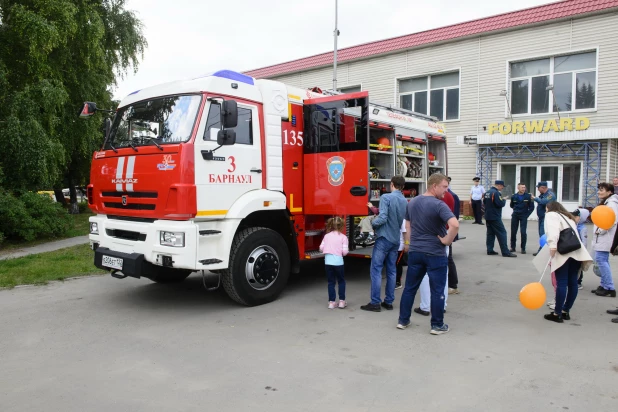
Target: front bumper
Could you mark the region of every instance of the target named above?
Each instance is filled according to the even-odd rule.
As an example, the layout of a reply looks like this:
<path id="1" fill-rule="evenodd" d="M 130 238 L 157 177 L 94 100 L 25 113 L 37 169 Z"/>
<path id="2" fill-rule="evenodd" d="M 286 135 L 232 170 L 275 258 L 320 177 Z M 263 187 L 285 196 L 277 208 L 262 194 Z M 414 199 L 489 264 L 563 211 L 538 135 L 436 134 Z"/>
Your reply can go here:
<path id="1" fill-rule="evenodd" d="M 198 226 L 193 221 L 170 221 L 160 220 L 152 222 L 138 222 L 115 219 L 102 215 L 97 215 L 89 218 L 90 222 L 97 222 L 99 234 L 89 234 L 90 243 L 95 253 L 95 266 L 100 267 L 103 253 L 107 256 L 121 258 L 128 263 L 127 269 L 123 268 L 122 273 L 134 276 L 133 274 L 125 273 L 126 269 L 139 277 L 151 265 L 180 269 L 199 270 L 196 266 L 197 258 Z M 160 244 L 160 231 L 185 232 L 185 247 L 164 246 Z M 101 269 L 110 270 L 108 266 Z"/>
<path id="2" fill-rule="evenodd" d="M 119 271 L 124 275 L 139 278 L 142 276 L 148 276 L 152 271 L 152 265 L 144 260 L 144 255 L 137 253 L 126 253 L 110 250 L 109 248 L 101 247 L 95 248 L 94 263 L 97 268 L 109 271 Z M 116 269 L 104 266 L 102 261 L 104 256 L 115 258 L 122 259 L 122 269 Z"/>

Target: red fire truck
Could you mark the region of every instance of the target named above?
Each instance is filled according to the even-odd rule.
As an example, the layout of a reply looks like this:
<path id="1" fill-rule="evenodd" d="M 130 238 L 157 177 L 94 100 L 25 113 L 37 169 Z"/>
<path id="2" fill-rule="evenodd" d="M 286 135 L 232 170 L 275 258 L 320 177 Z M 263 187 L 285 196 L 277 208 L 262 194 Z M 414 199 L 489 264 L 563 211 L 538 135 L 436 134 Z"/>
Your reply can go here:
<path id="1" fill-rule="evenodd" d="M 259 80 L 231 71 L 220 71 L 208 76 L 156 86 L 134 92 L 121 101 L 100 151 L 94 153 L 87 195 L 89 206 L 97 214 L 90 218 L 90 239 L 96 266 L 109 271 L 115 278 L 144 277 L 160 283 L 180 282 L 195 271 L 215 276 L 231 298 L 243 305 L 258 305 L 274 300 L 284 288 L 291 273 L 299 271 L 301 261 L 321 257 L 318 248 L 324 235 L 325 221 L 334 215 L 346 216 L 350 235 L 354 216 L 368 215 L 367 201 L 377 202 L 394 174 L 406 175 L 406 196 L 412 197 L 423 190 L 427 175 L 443 170 L 446 164 L 445 133 L 435 119 L 403 110 L 369 103 L 368 93 L 328 94 L 317 89 L 305 90 L 270 80 Z M 90 117 L 97 109 L 95 103 L 86 102 L 80 117 Z"/>

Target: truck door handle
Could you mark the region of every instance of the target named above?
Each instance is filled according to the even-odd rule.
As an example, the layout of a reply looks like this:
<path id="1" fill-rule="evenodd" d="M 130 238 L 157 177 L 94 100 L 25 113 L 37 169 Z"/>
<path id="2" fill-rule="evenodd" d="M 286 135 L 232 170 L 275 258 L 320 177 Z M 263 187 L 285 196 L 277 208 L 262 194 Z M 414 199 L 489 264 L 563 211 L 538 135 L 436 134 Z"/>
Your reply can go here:
<path id="1" fill-rule="evenodd" d="M 367 188 L 364 186 L 355 186 L 350 189 L 350 193 L 354 196 L 365 196 L 367 193 Z"/>
<path id="2" fill-rule="evenodd" d="M 251 171 L 249 172 L 256 173 L 262 173 L 262 169 L 257 168 L 253 168 L 249 170 Z"/>

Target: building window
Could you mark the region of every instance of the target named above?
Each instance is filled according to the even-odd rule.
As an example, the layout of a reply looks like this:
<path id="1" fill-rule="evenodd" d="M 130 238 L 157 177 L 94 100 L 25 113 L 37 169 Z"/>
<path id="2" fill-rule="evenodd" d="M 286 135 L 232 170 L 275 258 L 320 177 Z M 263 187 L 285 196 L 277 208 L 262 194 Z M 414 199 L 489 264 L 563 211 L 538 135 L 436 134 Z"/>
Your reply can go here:
<path id="1" fill-rule="evenodd" d="M 253 145 L 252 110 L 248 108 L 238 107 L 238 122 L 236 127 L 229 130 L 235 130 L 236 134 L 236 144 L 240 144 Z M 220 130 L 221 126 L 220 119 L 221 108 L 220 103 L 212 102 L 210 106 L 207 122 L 203 138 L 205 140 L 216 140 L 216 136 L 211 136 L 211 129 Z"/>
<path id="2" fill-rule="evenodd" d="M 538 114 L 542 113 L 571 111 L 589 109 L 594 109 L 596 100 L 596 51 L 576 54 L 557 56 L 535 60 L 510 63 L 511 110 L 513 115 Z M 549 85 L 553 85 L 553 91 L 548 90 Z"/>
<path id="3" fill-rule="evenodd" d="M 459 120 L 459 96 L 460 94 L 459 71 L 449 73 L 422 77 L 399 80 L 399 103 L 402 108 L 423 114 L 437 117 L 440 121 L 449 120 Z"/>
<path id="4" fill-rule="evenodd" d="M 358 92 L 362 91 L 362 86 L 360 85 L 357 85 L 353 86 L 349 86 L 338 88 L 337 91 L 346 94 L 351 93 Z"/>

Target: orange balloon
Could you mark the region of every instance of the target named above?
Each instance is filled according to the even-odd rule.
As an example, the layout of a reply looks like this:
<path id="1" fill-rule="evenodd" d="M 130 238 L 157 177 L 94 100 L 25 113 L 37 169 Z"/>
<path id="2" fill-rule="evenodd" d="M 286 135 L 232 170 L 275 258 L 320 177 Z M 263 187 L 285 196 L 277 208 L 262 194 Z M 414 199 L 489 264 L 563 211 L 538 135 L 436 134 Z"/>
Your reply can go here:
<path id="1" fill-rule="evenodd" d="M 602 229 L 607 230 L 611 228 L 614 224 L 616 216 L 612 208 L 604 205 L 601 205 L 594 208 L 591 214 L 591 218 L 594 224 L 598 227 Z"/>
<path id="2" fill-rule="evenodd" d="M 540 308 L 544 305 L 546 298 L 546 292 L 542 284 L 538 282 L 526 284 L 521 290 L 519 296 L 521 304 L 526 308 L 531 310 L 535 310 Z"/>

